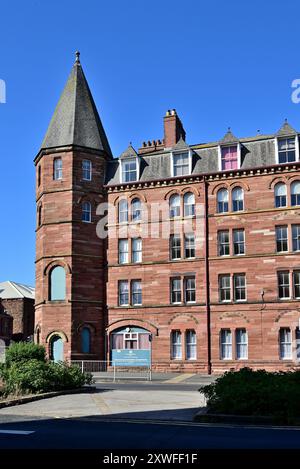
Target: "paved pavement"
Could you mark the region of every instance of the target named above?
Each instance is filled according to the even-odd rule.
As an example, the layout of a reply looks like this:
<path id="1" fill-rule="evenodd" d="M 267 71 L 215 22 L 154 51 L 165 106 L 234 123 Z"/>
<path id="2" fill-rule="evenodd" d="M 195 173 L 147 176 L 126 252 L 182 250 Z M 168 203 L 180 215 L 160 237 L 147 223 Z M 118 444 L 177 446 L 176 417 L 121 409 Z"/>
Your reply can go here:
<path id="1" fill-rule="evenodd" d="M 126 419 L 169 420 L 192 421 L 194 415 L 200 407 L 205 404 L 203 396 L 195 390 L 189 391 L 182 390 L 178 387 L 172 391 L 159 389 L 147 386 L 141 387 L 137 389 L 128 389 L 125 387 L 100 389 L 96 392 L 91 394 L 76 394 L 57 397 L 25 404 L 18 406 L 0 409 L 0 423 L 12 421 L 32 420 L 46 418 L 86 418 L 105 417 Z"/>

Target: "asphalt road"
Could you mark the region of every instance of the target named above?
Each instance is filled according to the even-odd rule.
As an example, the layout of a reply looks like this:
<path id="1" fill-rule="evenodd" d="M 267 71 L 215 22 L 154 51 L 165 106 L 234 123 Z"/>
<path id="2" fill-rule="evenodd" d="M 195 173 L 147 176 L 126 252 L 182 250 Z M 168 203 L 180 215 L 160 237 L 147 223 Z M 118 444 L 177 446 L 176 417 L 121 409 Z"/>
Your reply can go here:
<path id="1" fill-rule="evenodd" d="M 213 449 L 217 448 L 235 449 L 264 448 L 268 449 L 289 448 L 300 448 L 300 429 L 287 429 L 244 427 L 178 423 L 174 424 L 167 423 L 133 422 L 114 422 L 91 418 L 87 419 L 58 419 L 38 420 L 15 423 L 0 424 L 0 445 L 1 449 L 23 448 L 30 449 L 36 448 L 43 449 L 55 448 L 76 449 L 166 449 L 172 448 L 181 449 Z M 4 430 L 30 431 L 34 432 L 26 435 L 5 434 L 1 433 Z"/>

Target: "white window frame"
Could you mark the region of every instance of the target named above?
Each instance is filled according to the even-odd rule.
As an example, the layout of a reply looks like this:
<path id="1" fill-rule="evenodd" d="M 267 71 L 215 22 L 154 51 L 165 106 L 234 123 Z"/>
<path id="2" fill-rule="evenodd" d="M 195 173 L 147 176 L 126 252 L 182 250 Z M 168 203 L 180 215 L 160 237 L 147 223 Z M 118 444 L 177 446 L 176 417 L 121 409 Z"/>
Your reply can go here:
<path id="1" fill-rule="evenodd" d="M 232 282 L 233 284 L 232 276 L 229 274 L 219 274 L 218 279 L 218 289 L 219 303 L 228 303 L 232 302 Z M 221 297 L 221 291 L 225 290 L 225 288 L 221 288 L 221 284 L 220 281 L 222 277 L 230 278 L 229 279 L 229 288 L 225 287 L 227 292 L 229 289 L 230 297 L 229 299 L 222 300 Z"/>
<path id="2" fill-rule="evenodd" d="M 120 307 L 129 306 L 130 298 L 129 284 L 128 280 L 120 280 L 118 283 L 118 304 Z M 121 303 L 121 284 L 123 285 L 127 285 L 127 295 L 128 299 L 127 303 Z"/>
<path id="3" fill-rule="evenodd" d="M 173 261 L 180 260 L 181 258 L 181 238 L 180 234 L 176 233 L 170 235 L 169 242 L 170 256 L 170 260 Z M 173 257 L 173 253 L 178 250 L 179 247 L 179 257 Z M 176 247 L 173 245 L 174 239 L 179 240 L 179 246 L 176 245 Z"/>
<path id="4" fill-rule="evenodd" d="M 131 281 L 131 304 L 134 306 L 138 306 L 142 305 L 142 283 L 140 279 L 135 279 Z M 134 299 L 134 295 L 140 295 L 141 301 L 139 302 L 134 302 L 133 297 Z"/>
<path id="5" fill-rule="evenodd" d="M 129 219 L 129 207 L 128 200 L 124 198 L 123 198 L 118 201 L 118 223 L 128 223 Z M 126 210 L 121 210 L 121 203 L 124 203 L 122 202 L 126 202 Z M 127 213 L 127 215 L 126 220 L 121 220 L 121 216 L 119 215 L 126 213 Z"/>
<path id="6" fill-rule="evenodd" d="M 232 339 L 232 333 L 231 329 L 227 329 L 225 328 L 220 330 L 219 338 L 220 342 L 220 359 L 223 360 L 227 361 L 228 360 L 232 360 L 232 346 L 233 348 Z M 229 332 L 230 338 L 230 342 L 227 342 L 223 340 L 223 336 L 222 338 L 224 332 Z M 230 351 L 229 356 L 226 356 L 226 353 L 223 353 L 223 346 L 225 350 L 226 345 L 229 351 Z"/>
<path id="7" fill-rule="evenodd" d="M 172 330 L 170 340 L 171 338 L 171 352 L 171 360 L 182 360 L 182 334 L 180 330 Z M 177 333 L 176 339 L 178 339 L 175 341 L 173 340 L 174 334 L 175 333 Z M 179 354 L 178 352 L 179 350 Z"/>
<path id="8" fill-rule="evenodd" d="M 120 168 L 120 183 L 127 184 L 131 184 L 135 182 L 139 181 L 140 175 L 140 158 L 138 157 L 133 156 L 131 157 L 130 157 L 122 159 L 119 160 Z M 127 181 L 123 180 L 123 176 L 124 164 L 131 161 L 134 161 L 135 159 L 136 167 L 136 180 L 134 181 Z"/>
<path id="9" fill-rule="evenodd" d="M 170 152 L 171 177 L 181 177 L 188 176 L 192 174 L 192 152 L 189 148 L 189 150 L 185 150 Z M 188 163 L 189 167 L 188 174 L 180 176 L 175 176 L 174 171 L 174 155 L 182 154 L 184 153 L 188 153 Z"/>
<path id="10" fill-rule="evenodd" d="M 192 361 L 197 359 L 197 335 L 195 330 L 193 329 L 187 329 L 185 332 L 185 344 L 186 360 Z M 188 341 L 188 337 L 190 333 L 192 334 L 195 340 L 196 341 L 192 342 L 189 339 Z"/>
<path id="11" fill-rule="evenodd" d="M 185 304 L 191 304 L 196 303 L 196 276 L 194 275 L 189 275 L 191 276 L 186 276 L 185 275 L 183 284 L 184 286 L 184 300 Z M 194 292 L 194 295 L 195 299 L 193 300 L 187 300 L 188 292 Z M 194 288 L 187 288 L 187 284 L 189 280 L 193 280 L 194 282 Z"/>
<path id="12" fill-rule="evenodd" d="M 84 223 L 91 223 L 92 221 L 92 206 L 91 202 L 88 201 L 84 201 L 82 204 L 82 214 L 81 221 Z M 89 208 L 89 210 L 83 209 L 86 203 Z M 88 214 L 88 219 L 83 219 L 84 214 Z"/>
<path id="13" fill-rule="evenodd" d="M 232 282 L 233 290 L 233 299 L 235 303 L 239 303 L 246 302 L 247 300 L 247 281 L 246 274 L 242 272 L 238 273 L 238 272 L 233 274 Z M 236 291 L 241 290 L 242 288 L 236 289 L 236 280 L 237 276 L 242 276 L 244 279 L 244 286 L 243 288 L 245 292 L 245 298 L 241 299 L 236 299 Z"/>
<path id="14" fill-rule="evenodd" d="M 218 145 L 218 163 L 219 171 L 223 172 L 236 171 L 240 169 L 241 167 L 241 144 L 238 142 L 234 142 L 230 144 Z M 233 169 L 223 170 L 222 167 L 222 148 L 234 146 L 237 145 L 237 161 L 238 167 L 237 169 Z"/>
<path id="15" fill-rule="evenodd" d="M 129 240 L 125 238 L 118 240 L 118 263 L 121 265 L 130 263 L 129 262 Z M 124 250 L 121 250 L 121 246 L 123 246 L 127 247 L 128 248 Z M 121 260 L 121 256 L 124 256 L 125 259 L 122 263 Z"/>
<path id="16" fill-rule="evenodd" d="M 63 164 L 62 157 L 58 156 L 60 157 L 55 157 L 53 160 L 53 179 L 56 180 L 62 180 L 63 178 Z M 60 167 L 58 168 L 56 168 L 56 165 L 59 161 L 60 163 Z"/>
<path id="17" fill-rule="evenodd" d="M 278 299 L 281 301 L 283 301 L 291 299 L 291 275 L 290 271 L 286 269 L 287 270 L 281 270 L 277 271 L 277 281 L 278 295 Z M 281 287 L 282 285 L 286 288 L 287 284 L 288 286 L 289 296 L 280 297 L 279 293 L 280 289 L 280 285 Z M 288 274 L 288 284 L 285 283 L 281 284 L 279 282 L 279 275 L 282 274 Z"/>
<path id="18" fill-rule="evenodd" d="M 92 164 L 91 160 L 85 159 L 83 159 L 82 162 L 82 179 L 85 181 L 91 181 L 92 179 Z M 89 163 L 89 167 L 87 168 L 84 167 L 85 163 Z M 85 177 L 85 175 L 88 175 L 88 177 Z"/>
<path id="19" fill-rule="evenodd" d="M 239 360 L 248 360 L 248 333 L 246 328 L 237 328 L 235 331 L 235 341 L 236 355 L 236 359 Z M 241 331 L 245 331 L 245 341 L 239 340 L 238 341 L 238 336 L 240 332 Z M 241 356 L 240 351 L 240 350 L 242 346 L 245 346 L 246 352 L 245 356 Z"/>
<path id="20" fill-rule="evenodd" d="M 138 238 L 132 238 L 131 244 L 132 250 L 131 262 L 134 264 L 141 263 L 142 261 L 142 238 L 140 237 L 136 237 Z M 137 249 L 135 248 L 135 244 L 138 243 L 139 240 L 140 242 L 141 249 Z M 138 260 L 134 260 L 134 256 L 137 252 L 138 254 L 139 259 Z"/>
<path id="21" fill-rule="evenodd" d="M 182 304 L 182 299 L 183 301 L 182 294 L 182 278 L 178 276 L 174 277 L 171 277 L 170 282 L 170 303 L 173 304 Z M 180 291 L 180 301 L 174 301 L 173 303 L 172 299 L 173 295 L 173 291 L 176 292 Z M 179 289 L 173 289 L 173 283 L 175 280 L 179 281 L 180 287 Z"/>
<path id="22" fill-rule="evenodd" d="M 292 332 L 291 328 L 287 327 L 283 327 L 279 329 L 279 352 L 280 360 L 291 360 L 292 358 L 292 344 L 293 346 Z M 281 334 L 284 330 L 289 331 L 290 336 L 290 340 L 289 341 L 283 340 Z M 288 346 L 286 345 L 290 345 L 290 353 L 288 356 L 284 356 L 283 351 L 284 346 Z"/>
<path id="23" fill-rule="evenodd" d="M 294 162 L 288 163 L 279 163 L 279 149 L 278 140 L 280 140 L 280 137 L 276 137 L 274 140 L 275 156 L 275 160 L 276 164 L 284 165 L 285 164 L 291 164 Z M 297 133 L 295 136 L 293 135 L 282 137 L 287 139 L 295 137 L 295 161 L 299 161 L 299 138 Z"/>

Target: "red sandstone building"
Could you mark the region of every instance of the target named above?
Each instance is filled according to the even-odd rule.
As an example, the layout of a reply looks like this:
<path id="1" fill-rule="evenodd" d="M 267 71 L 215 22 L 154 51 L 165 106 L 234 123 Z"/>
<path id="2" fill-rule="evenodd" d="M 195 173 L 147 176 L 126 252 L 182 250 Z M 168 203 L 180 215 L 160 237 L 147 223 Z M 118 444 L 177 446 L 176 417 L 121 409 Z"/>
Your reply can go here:
<path id="1" fill-rule="evenodd" d="M 137 151 L 130 145 L 118 159 L 113 156 L 77 54 L 77 58 L 35 161 L 36 169 L 37 224 L 36 237 L 36 340 L 46 345 L 49 354 L 53 359 L 90 360 L 119 360 L 127 365 L 152 361 L 154 368 L 218 373 L 231 368 L 249 367 L 275 370 L 298 366 L 299 353 L 300 283 L 300 187 L 298 134 L 286 121 L 275 134 L 238 138 L 229 130 L 220 141 L 194 145 L 187 144 L 183 126 L 175 110 L 167 111 L 164 120 L 164 139 L 145 143 Z M 108 203 L 108 219 L 103 218 L 102 203 Z M 106 239 L 101 228 L 105 224 L 109 235 Z"/>

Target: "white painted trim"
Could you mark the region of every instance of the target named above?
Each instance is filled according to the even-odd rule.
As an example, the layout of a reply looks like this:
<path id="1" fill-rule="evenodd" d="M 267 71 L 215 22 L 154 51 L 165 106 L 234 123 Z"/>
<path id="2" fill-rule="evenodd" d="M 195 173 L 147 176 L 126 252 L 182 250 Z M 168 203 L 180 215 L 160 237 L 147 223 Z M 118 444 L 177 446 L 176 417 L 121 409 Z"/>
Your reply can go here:
<path id="1" fill-rule="evenodd" d="M 174 174 L 174 155 L 177 154 L 181 154 L 188 153 L 188 157 L 189 173 L 187 176 L 191 175 L 192 173 L 192 150 L 190 149 L 186 150 L 179 150 L 171 151 L 170 154 L 170 159 L 171 173 L 171 177 L 176 177 Z"/>
<path id="2" fill-rule="evenodd" d="M 237 157 L 238 171 L 241 167 L 241 146 L 240 142 L 234 142 L 232 143 L 221 145 L 219 143 L 218 148 L 218 163 L 219 171 L 226 172 L 232 170 L 223 170 L 222 167 L 222 148 L 237 146 Z"/>
<path id="3" fill-rule="evenodd" d="M 130 157 L 122 159 L 119 159 L 119 164 L 120 182 L 122 184 L 133 183 L 139 181 L 140 177 L 140 167 L 141 161 L 140 157 L 136 156 L 130 156 Z M 123 181 L 123 164 L 129 161 L 130 160 L 136 160 L 136 170 L 137 176 L 136 181 L 132 181 L 128 182 L 129 181 Z"/>
<path id="4" fill-rule="evenodd" d="M 295 137 L 295 151 L 296 161 L 299 161 L 299 138 L 298 133 Z"/>

